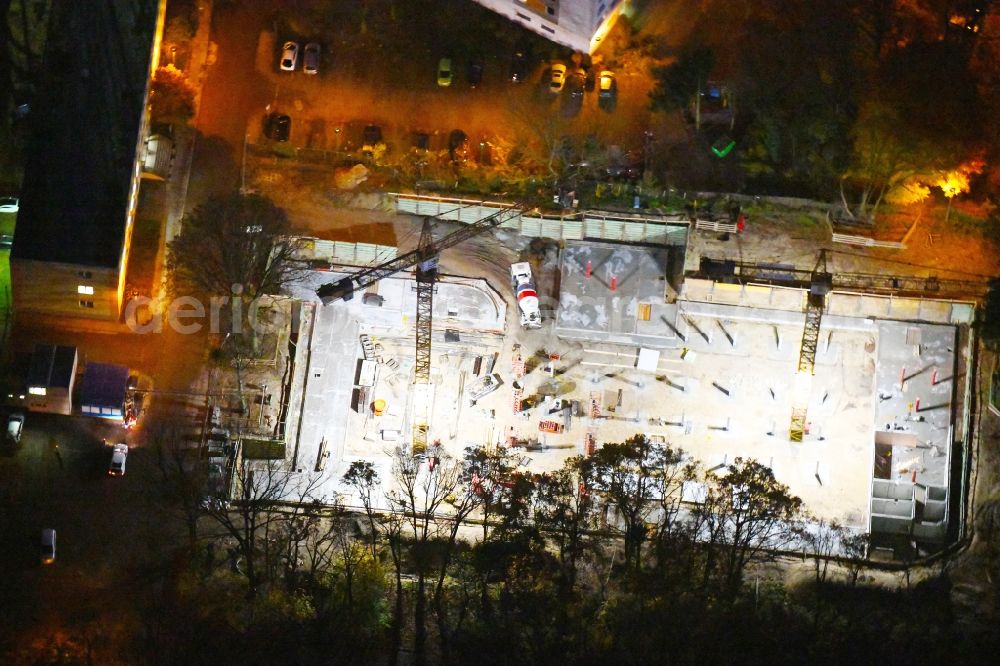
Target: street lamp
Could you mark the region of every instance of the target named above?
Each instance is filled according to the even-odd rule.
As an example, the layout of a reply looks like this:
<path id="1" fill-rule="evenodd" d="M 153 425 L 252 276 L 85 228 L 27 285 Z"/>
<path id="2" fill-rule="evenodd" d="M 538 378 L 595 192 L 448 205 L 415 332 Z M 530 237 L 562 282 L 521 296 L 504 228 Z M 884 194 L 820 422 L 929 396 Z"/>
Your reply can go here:
<path id="1" fill-rule="evenodd" d="M 652 131 L 647 129 L 644 133 L 645 140 L 644 151 L 644 167 L 643 171 L 644 175 L 648 168 L 649 154 L 650 150 L 650 146 L 653 136 Z"/>

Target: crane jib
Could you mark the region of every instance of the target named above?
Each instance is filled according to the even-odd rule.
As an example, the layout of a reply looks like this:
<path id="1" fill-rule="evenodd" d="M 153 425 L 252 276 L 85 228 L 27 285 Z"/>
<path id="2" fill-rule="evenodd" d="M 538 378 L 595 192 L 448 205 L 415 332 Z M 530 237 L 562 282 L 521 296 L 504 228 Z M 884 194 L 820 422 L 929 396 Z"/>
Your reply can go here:
<path id="1" fill-rule="evenodd" d="M 465 225 L 438 241 L 403 254 L 378 266 L 365 269 L 336 281 L 324 284 L 317 289 L 317 295 L 326 306 L 341 299 L 347 301 L 353 298 L 353 291 L 366 288 L 382 279 L 416 266 L 424 272 L 436 269 L 439 254 L 442 250 L 452 247 L 489 229 L 499 226 L 522 211 L 519 207 L 513 206 L 498 211 L 471 224 Z"/>

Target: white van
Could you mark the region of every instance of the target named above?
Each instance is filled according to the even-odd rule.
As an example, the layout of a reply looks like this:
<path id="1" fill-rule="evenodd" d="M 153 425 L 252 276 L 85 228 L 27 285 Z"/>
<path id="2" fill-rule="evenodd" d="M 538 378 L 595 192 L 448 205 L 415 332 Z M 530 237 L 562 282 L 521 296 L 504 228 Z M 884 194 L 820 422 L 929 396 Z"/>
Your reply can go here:
<path id="1" fill-rule="evenodd" d="M 15 445 L 19 444 L 21 438 L 25 417 L 23 413 L 18 412 L 9 415 L 6 434 L 8 441 Z"/>
<path id="2" fill-rule="evenodd" d="M 52 564 L 56 558 L 56 531 L 51 528 L 44 528 L 41 534 L 41 544 L 40 555 L 42 564 Z"/>

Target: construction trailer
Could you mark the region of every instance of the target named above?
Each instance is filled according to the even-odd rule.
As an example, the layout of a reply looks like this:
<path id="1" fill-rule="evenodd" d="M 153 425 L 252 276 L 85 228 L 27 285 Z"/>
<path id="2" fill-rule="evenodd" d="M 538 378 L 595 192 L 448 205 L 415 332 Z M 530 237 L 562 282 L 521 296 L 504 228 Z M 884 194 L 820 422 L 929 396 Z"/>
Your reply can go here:
<path id="1" fill-rule="evenodd" d="M 88 363 L 85 369 L 81 384 L 80 399 L 81 412 L 85 415 L 121 421 L 125 422 L 129 372 L 128 367 L 114 364 Z"/>
<path id="2" fill-rule="evenodd" d="M 47 344 L 36 344 L 32 357 L 27 380 L 26 407 L 31 411 L 70 415 L 73 409 L 72 399 L 78 360 L 77 348 L 72 346 L 59 346 Z"/>

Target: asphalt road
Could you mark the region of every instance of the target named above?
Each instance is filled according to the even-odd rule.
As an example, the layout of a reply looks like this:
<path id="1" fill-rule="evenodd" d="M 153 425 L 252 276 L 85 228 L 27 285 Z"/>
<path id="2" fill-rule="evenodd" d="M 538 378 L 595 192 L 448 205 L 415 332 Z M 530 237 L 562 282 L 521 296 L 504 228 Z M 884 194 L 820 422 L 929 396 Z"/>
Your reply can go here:
<path id="1" fill-rule="evenodd" d="M 183 543 L 177 536 L 179 523 L 164 518 L 153 456 L 147 449 L 135 448 L 129 454 L 124 477 L 107 477 L 110 450 L 101 440 L 118 441 L 125 435 L 120 427 L 99 419 L 30 413 L 27 418 L 20 448 L 15 451 L 6 448 L 0 456 L 0 531 L 5 546 L 0 550 L 0 597 L 3 601 L 3 621 L 0 625 L 0 652 L 48 641 L 67 634 L 101 635 L 128 621 L 150 582 L 147 569 L 168 551 L 164 544 Z M 57 531 L 57 556 L 55 564 L 40 565 L 40 531 L 47 526 Z"/>

